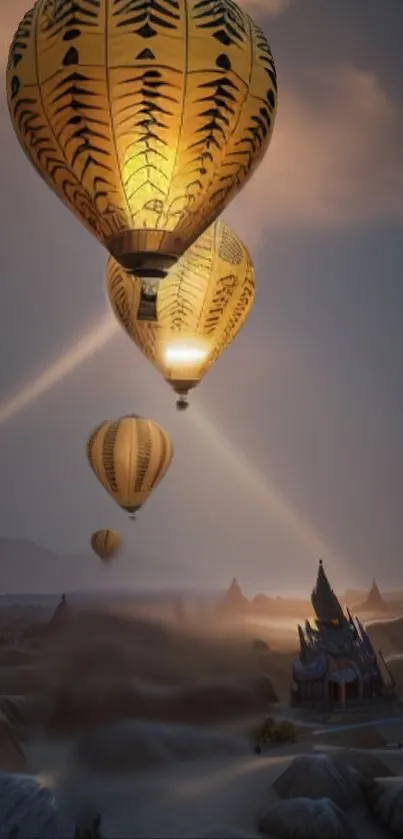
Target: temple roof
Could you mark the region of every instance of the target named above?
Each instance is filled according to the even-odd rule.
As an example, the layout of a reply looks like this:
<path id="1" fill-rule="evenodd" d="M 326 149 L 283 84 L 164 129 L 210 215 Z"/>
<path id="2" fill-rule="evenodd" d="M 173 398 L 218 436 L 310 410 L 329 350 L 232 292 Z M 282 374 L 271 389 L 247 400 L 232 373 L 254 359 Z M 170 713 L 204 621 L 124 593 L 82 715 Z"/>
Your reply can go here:
<path id="1" fill-rule="evenodd" d="M 342 609 L 338 600 L 327 578 L 323 565 L 323 561 L 320 559 L 316 584 L 311 596 L 311 600 L 316 616 L 318 620 L 327 623 L 338 621 L 344 621 L 344 617 Z"/>

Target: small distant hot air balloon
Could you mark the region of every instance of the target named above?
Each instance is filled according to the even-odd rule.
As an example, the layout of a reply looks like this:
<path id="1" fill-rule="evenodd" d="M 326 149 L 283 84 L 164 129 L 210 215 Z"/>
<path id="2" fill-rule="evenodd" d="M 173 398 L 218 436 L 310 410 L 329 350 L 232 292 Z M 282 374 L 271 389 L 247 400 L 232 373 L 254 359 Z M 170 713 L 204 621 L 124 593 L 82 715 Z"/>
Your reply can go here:
<path id="1" fill-rule="evenodd" d="M 93 550 L 102 561 L 106 563 L 113 559 L 118 553 L 121 546 L 121 536 L 119 532 L 115 530 L 106 529 L 96 531 L 92 534 L 90 542 Z"/>
<path id="2" fill-rule="evenodd" d="M 173 455 L 173 449 L 167 433 L 155 422 L 132 414 L 113 421 L 103 421 L 90 435 L 87 445 L 87 454 L 90 465 L 99 481 L 120 507 L 130 514 L 130 518 L 135 519 L 136 513 L 145 503 L 152 492 L 165 476 Z"/>
<path id="3" fill-rule="evenodd" d="M 139 318 L 155 320 L 155 302 L 159 280 L 225 208 L 250 177 L 268 149 L 274 125 L 277 103 L 276 72 L 271 50 L 263 32 L 234 0 L 83 0 L 39 0 L 20 22 L 11 44 L 7 72 L 8 105 L 15 132 L 29 159 L 50 187 L 121 264 L 143 281 Z"/>
<path id="4" fill-rule="evenodd" d="M 140 284 L 113 259 L 109 258 L 107 272 L 107 292 L 109 301 L 116 317 L 129 336 L 150 362 L 159 370 L 178 396 L 177 406 L 180 411 L 187 407 L 187 395 L 200 381 L 234 339 L 245 322 L 251 310 L 255 295 L 254 269 L 248 250 L 224 222 L 218 221 L 211 226 L 170 270 L 160 286 L 157 303 L 158 321 L 150 323 L 138 320 L 137 313 L 141 290 Z"/>

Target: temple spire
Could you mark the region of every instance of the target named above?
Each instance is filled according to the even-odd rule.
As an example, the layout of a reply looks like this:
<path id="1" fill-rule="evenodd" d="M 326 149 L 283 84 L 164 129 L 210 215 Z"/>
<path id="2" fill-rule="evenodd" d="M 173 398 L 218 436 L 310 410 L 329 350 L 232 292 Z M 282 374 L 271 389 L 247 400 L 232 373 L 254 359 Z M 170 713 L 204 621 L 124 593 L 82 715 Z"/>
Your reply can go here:
<path id="1" fill-rule="evenodd" d="M 319 559 L 319 565 L 316 585 L 311 596 L 311 600 L 316 616 L 318 620 L 327 623 L 338 621 L 343 621 L 344 617 L 342 609 L 338 600 L 327 578 L 323 565 L 323 561 Z"/>
<path id="2" fill-rule="evenodd" d="M 234 577 L 231 584 L 226 593 L 222 605 L 226 610 L 235 612 L 247 609 L 249 605 L 249 602 L 243 594 L 236 577 Z"/>
<path id="3" fill-rule="evenodd" d="M 379 611 L 388 611 L 390 607 L 388 603 L 383 598 L 381 594 L 375 578 L 373 578 L 372 585 L 365 601 L 359 604 L 357 604 L 355 608 L 360 611 L 378 612 Z"/>
<path id="4" fill-rule="evenodd" d="M 307 649 L 308 645 L 302 628 L 299 624 L 297 628 L 298 630 L 299 639 L 300 647 L 300 651 L 302 652 Z"/>
<path id="5" fill-rule="evenodd" d="M 372 586 L 368 595 L 367 602 L 374 607 L 384 607 L 385 603 L 383 599 L 378 586 L 375 578 L 373 578 Z"/>

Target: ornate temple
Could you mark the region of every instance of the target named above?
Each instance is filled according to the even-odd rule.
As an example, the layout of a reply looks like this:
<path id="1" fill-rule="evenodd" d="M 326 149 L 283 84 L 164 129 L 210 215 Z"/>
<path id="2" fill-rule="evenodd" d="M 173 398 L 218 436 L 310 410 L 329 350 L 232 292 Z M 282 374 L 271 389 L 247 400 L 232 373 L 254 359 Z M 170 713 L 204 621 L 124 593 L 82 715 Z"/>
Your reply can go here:
<path id="1" fill-rule="evenodd" d="M 293 683 L 291 693 L 291 704 L 326 710 L 330 710 L 364 704 L 383 698 L 393 696 L 395 685 L 380 652 L 379 659 L 367 634 L 358 618 L 353 619 L 348 609 L 346 616 L 326 576 L 322 561 L 320 560 L 316 585 L 310 597 L 316 617 L 312 622 L 307 620 L 304 628 L 298 626 L 300 649 L 299 655 L 293 664 Z"/>

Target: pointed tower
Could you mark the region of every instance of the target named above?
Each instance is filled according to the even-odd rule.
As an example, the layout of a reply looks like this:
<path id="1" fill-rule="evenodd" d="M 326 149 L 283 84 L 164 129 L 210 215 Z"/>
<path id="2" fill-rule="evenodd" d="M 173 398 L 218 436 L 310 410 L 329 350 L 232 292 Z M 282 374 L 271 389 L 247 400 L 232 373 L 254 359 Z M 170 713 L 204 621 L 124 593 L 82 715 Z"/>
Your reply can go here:
<path id="1" fill-rule="evenodd" d="M 54 613 L 47 626 L 47 634 L 57 632 L 64 627 L 70 618 L 70 611 L 65 594 L 63 594 L 59 603 Z"/>
<path id="2" fill-rule="evenodd" d="M 395 699 L 395 685 L 389 676 L 387 683 L 382 672 L 373 646 L 360 621 L 356 617 L 355 622 L 348 608 L 345 615 L 339 602 L 327 579 L 322 562 L 320 560 L 316 583 L 311 598 L 316 617 L 316 628 L 311 627 L 309 622 L 305 621 L 305 631 L 298 625 L 299 647 L 298 657 L 293 661 L 291 696 L 291 704 L 324 710 L 331 710 L 348 706 L 355 709 L 375 700 L 383 701 Z"/>
<path id="3" fill-rule="evenodd" d="M 236 578 L 234 577 L 231 584 L 224 597 L 224 606 L 226 611 L 234 612 L 244 611 L 248 605 L 248 600 L 243 594 Z"/>
<path id="4" fill-rule="evenodd" d="M 327 578 L 323 565 L 323 561 L 319 559 L 319 566 L 316 584 L 311 596 L 311 601 L 318 621 L 325 624 L 334 624 L 341 623 L 345 620 L 341 606 Z"/>
<path id="5" fill-rule="evenodd" d="M 377 612 L 389 610 L 389 605 L 382 597 L 375 579 L 374 579 L 366 600 L 362 603 L 356 605 L 355 607 L 358 611 Z"/>
<path id="6" fill-rule="evenodd" d="M 367 608 L 375 611 L 386 610 L 388 609 L 388 605 L 383 599 L 376 582 L 375 578 L 373 578 L 372 585 L 368 595 L 367 602 Z"/>

